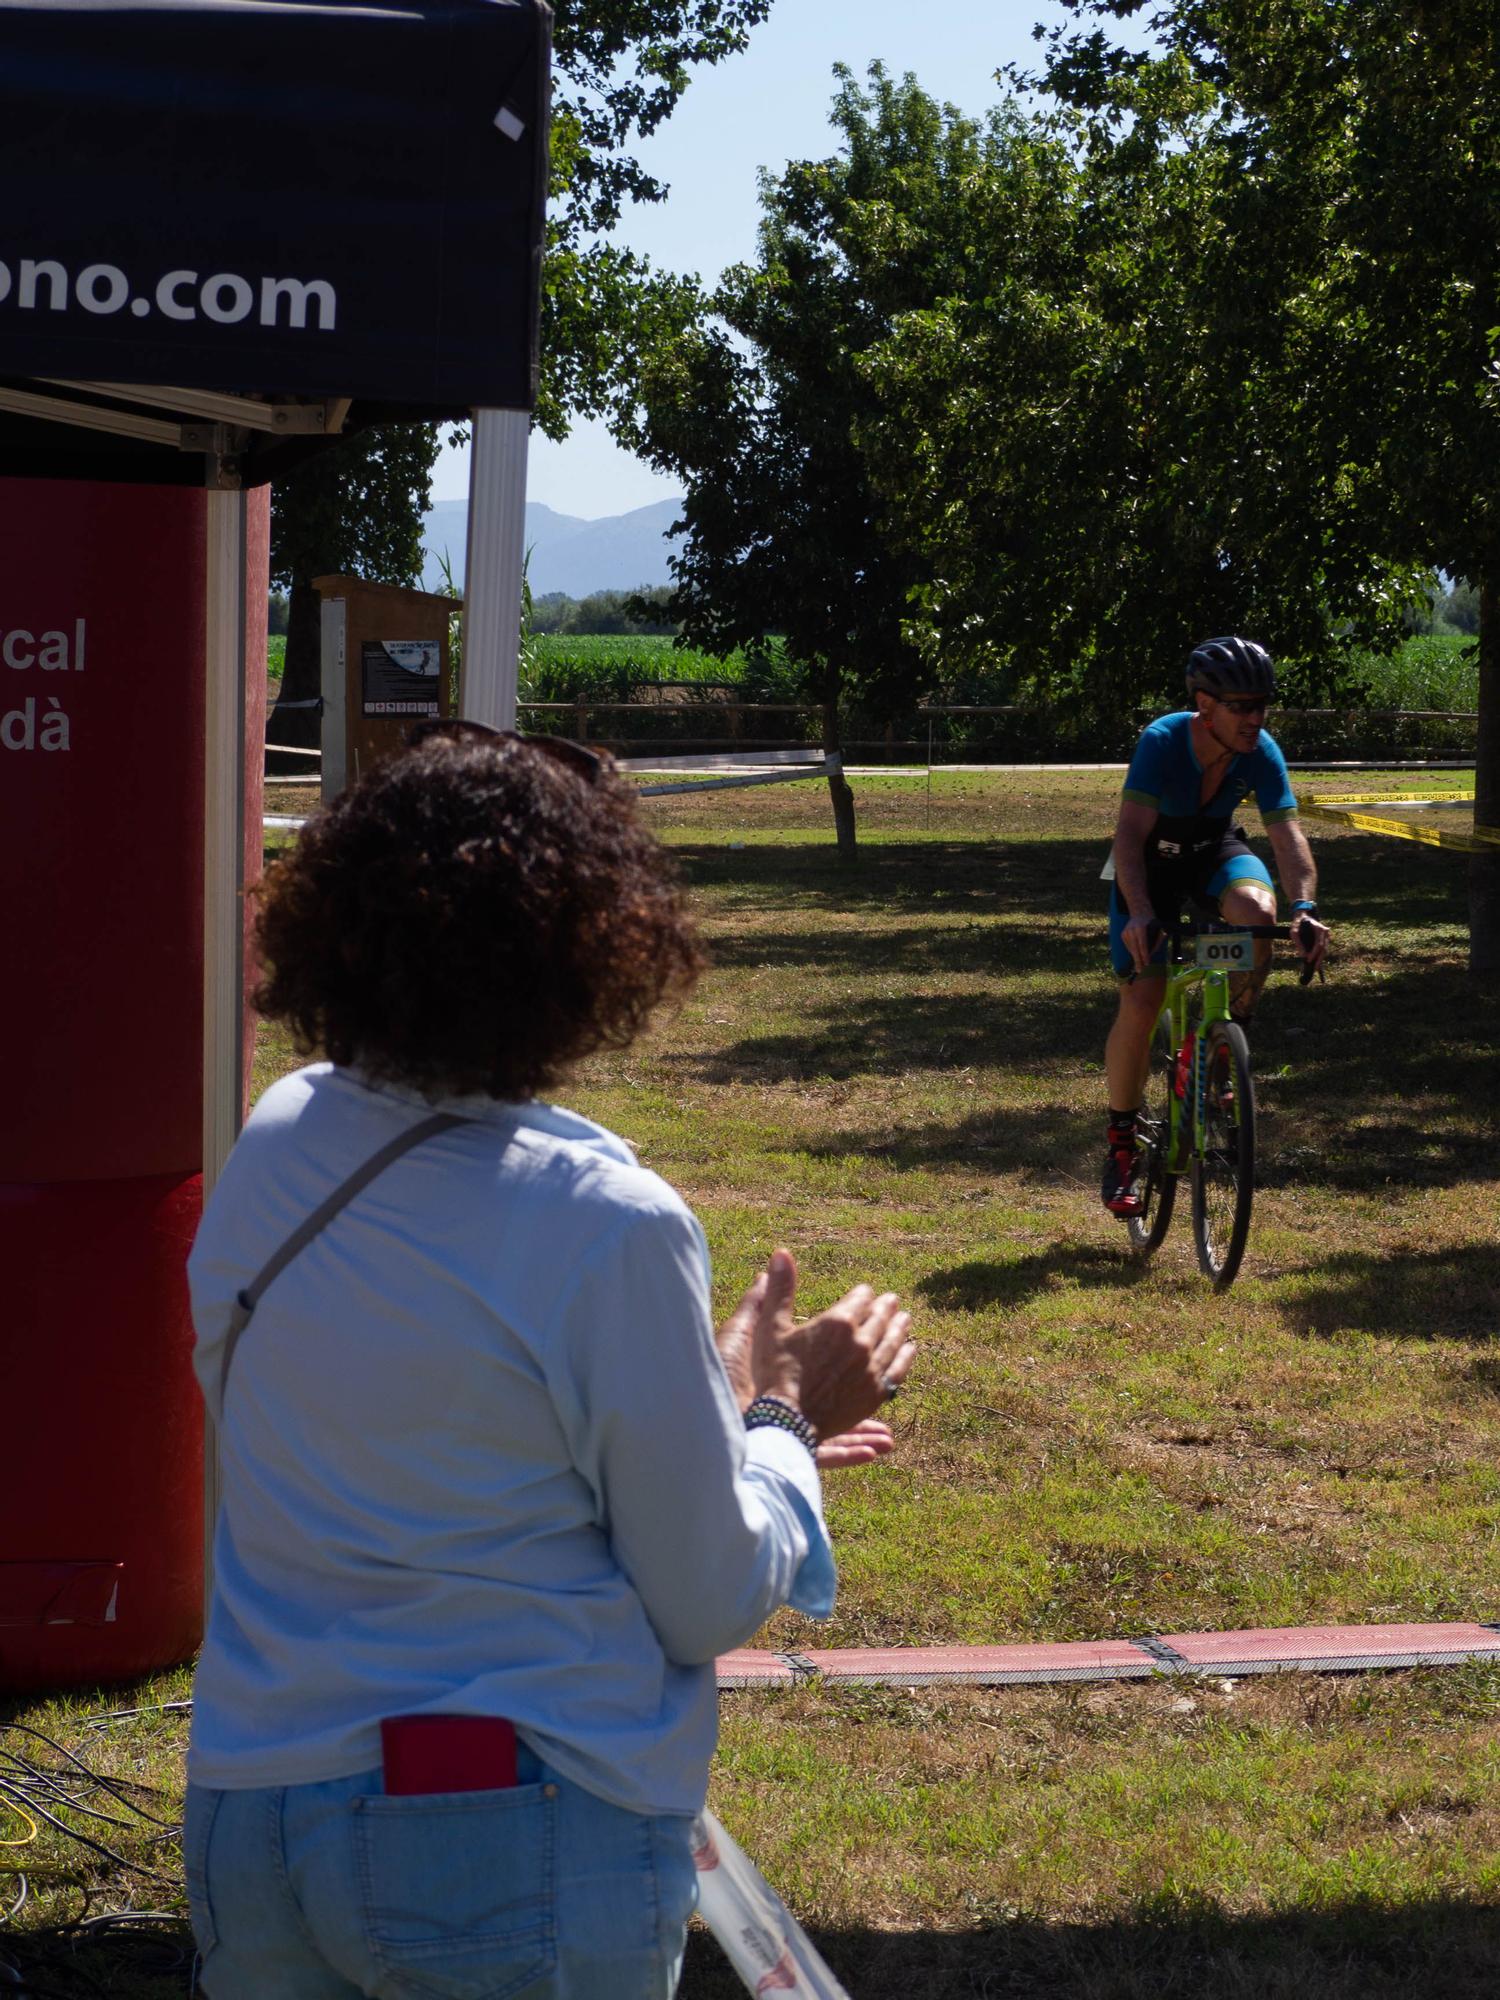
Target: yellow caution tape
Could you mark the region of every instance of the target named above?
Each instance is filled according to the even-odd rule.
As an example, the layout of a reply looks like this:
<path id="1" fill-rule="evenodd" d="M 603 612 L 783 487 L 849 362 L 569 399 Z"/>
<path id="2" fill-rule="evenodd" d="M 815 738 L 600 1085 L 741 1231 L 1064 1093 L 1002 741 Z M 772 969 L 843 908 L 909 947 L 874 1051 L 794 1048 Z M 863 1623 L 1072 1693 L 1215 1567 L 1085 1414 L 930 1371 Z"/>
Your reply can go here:
<path id="1" fill-rule="evenodd" d="M 1373 804 L 1400 805 L 1411 804 L 1472 802 L 1475 795 L 1473 789 L 1371 794 L 1309 794 L 1301 803 L 1311 806 L 1319 804 L 1340 807 Z"/>
<path id="2" fill-rule="evenodd" d="M 1359 830 L 1418 842 L 1460 852 L 1483 853 L 1500 844 L 1500 828 L 1476 827 L 1467 833 L 1446 830 L 1409 820 L 1402 820 L 1305 801 L 1301 811 L 1314 817 L 1348 825 Z"/>

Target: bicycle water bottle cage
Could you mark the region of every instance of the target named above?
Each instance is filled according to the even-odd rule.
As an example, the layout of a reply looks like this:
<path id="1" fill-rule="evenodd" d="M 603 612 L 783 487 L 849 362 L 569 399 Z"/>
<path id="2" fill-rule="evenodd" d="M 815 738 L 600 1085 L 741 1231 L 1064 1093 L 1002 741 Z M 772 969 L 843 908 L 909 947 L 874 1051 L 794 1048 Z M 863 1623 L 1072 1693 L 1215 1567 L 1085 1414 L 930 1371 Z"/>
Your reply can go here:
<path id="1" fill-rule="evenodd" d="M 1196 1036 L 1190 1032 L 1185 1039 L 1175 1061 L 1173 1083 L 1174 1094 L 1180 1099 L 1186 1098 Z"/>

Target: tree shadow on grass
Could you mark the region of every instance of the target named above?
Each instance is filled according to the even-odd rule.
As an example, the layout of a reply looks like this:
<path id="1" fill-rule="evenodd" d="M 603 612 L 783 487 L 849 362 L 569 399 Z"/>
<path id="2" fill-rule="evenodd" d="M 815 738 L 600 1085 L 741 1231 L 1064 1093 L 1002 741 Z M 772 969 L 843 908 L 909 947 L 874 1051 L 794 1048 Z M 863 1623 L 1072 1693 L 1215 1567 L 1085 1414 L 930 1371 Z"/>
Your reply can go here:
<path id="1" fill-rule="evenodd" d="M 1283 1120 L 1273 1128 L 1267 1120 L 1258 1131 L 1256 1185 L 1265 1190 L 1319 1186 L 1350 1194 L 1390 1188 L 1395 1196 L 1413 1188 L 1451 1186 L 1463 1181 L 1486 1182 L 1496 1179 L 1496 1139 L 1485 1131 L 1439 1130 L 1414 1118 L 1367 1116 L 1357 1130 L 1297 1131 Z"/>
<path id="2" fill-rule="evenodd" d="M 843 1158 L 855 1153 L 879 1159 L 901 1170 L 958 1168 L 972 1171 L 1054 1173 L 1075 1171 L 1088 1155 L 1088 1148 L 1102 1129 L 1099 1121 L 1062 1105 L 1046 1104 L 1021 1110 L 997 1109 L 978 1111 L 955 1123 L 837 1131 L 800 1149 L 815 1158 Z"/>
<path id="3" fill-rule="evenodd" d="M 1267 1117 L 1257 1168 L 1261 1185 L 1321 1184 L 1347 1191 L 1494 1179 L 1500 1127 L 1500 1013 L 1455 964 L 1415 962 L 1397 982 L 1336 982 L 1304 994 L 1272 988 L 1258 1013 L 1252 1039 L 1258 1098 Z"/>
<path id="4" fill-rule="evenodd" d="M 1168 1894 L 1150 1900 L 1136 1919 L 1091 1924 L 1016 1918 L 952 1928 L 907 1931 L 814 1927 L 810 1936 L 838 1978 L 858 2000 L 1082 2000 L 1477 2000 L 1492 2000 L 1500 1941 L 1500 1911 L 1473 1902 L 1434 1899 L 1389 1910 L 1354 1902 L 1339 1908 L 1268 1917 L 1239 1917 L 1222 1912 L 1210 1901 Z M 712 1936 L 693 1930 L 678 2000 L 743 2000 L 744 1991 Z M 976 1862 L 975 1889 L 983 1896 L 982 1868 Z"/>
<path id="5" fill-rule="evenodd" d="M 1096 974 L 1101 1010 L 1111 1003 L 1114 983 L 1107 970 L 1102 933 L 1056 924 L 1041 930 L 1030 916 L 1011 915 L 967 922 L 871 930 L 810 928 L 800 931 L 741 928 L 712 940 L 709 951 L 715 968 L 790 967 L 831 971 L 841 976 L 932 971 L 995 972 L 1013 976 L 1051 969 L 1069 978 L 1088 973 Z"/>
<path id="6" fill-rule="evenodd" d="M 1338 1253 L 1317 1260 L 1306 1285 L 1284 1309 L 1292 1324 L 1323 1338 L 1348 1330 L 1421 1339 L 1493 1340 L 1500 1335 L 1500 1244 L 1477 1244 L 1433 1251 L 1415 1249 L 1393 1250 L 1381 1255 Z"/>
<path id="7" fill-rule="evenodd" d="M 745 1040 L 700 1059 L 703 1082 L 728 1082 L 748 1076 L 760 1081 L 800 1080 L 815 1076 L 842 1080 L 861 1075 L 898 1075 L 913 1071 L 946 1071 L 1003 1066 L 1031 1058 L 1053 1058 L 1099 1042 L 1100 1011 L 1096 1000 L 1060 994 L 1038 1009 L 1006 1008 L 1002 1015 L 974 995 L 928 995 L 853 999 L 820 1007 L 794 1032 Z"/>
<path id="8" fill-rule="evenodd" d="M 1108 844 L 1097 840 L 1022 841 L 998 838 L 991 840 L 895 842 L 866 846 L 856 868 L 840 868 L 828 847 L 798 842 L 730 849 L 721 844 L 676 843 L 672 849 L 695 887 L 749 891 L 757 901 L 767 892 L 813 907 L 828 904 L 847 911 L 874 904 L 887 909 L 940 907 L 998 913 L 1081 911 L 1098 908 L 1102 933 L 1108 891 L 1097 878 Z"/>
<path id="9" fill-rule="evenodd" d="M 185 2000 L 196 1991 L 192 1978 L 196 1947 L 188 1921 L 163 1916 L 111 1925 L 106 1922 L 94 1931 L 67 1928 L 7 1929 L 0 1933 L 0 1967 L 13 1966 L 21 1976 L 19 1992 L 61 2000 L 93 2000 L 100 1995 L 120 1996 L 120 2000 Z M 0 1970 L 0 1992 L 11 1991 Z"/>
<path id="10" fill-rule="evenodd" d="M 1476 1393 L 1500 1398 L 1500 1356 L 1482 1355 L 1473 1359 L 1464 1371 L 1465 1378 Z"/>
<path id="11" fill-rule="evenodd" d="M 1100 1092 L 1079 1067 L 1098 1057 L 1114 1004 L 1104 956 L 1105 891 L 1096 878 L 1100 847 L 1093 839 L 996 839 L 869 846 L 857 870 L 840 870 L 821 845 L 680 848 L 698 879 L 715 884 L 727 924 L 715 950 L 726 969 L 761 967 L 805 973 L 774 1033 L 678 1059 L 703 1082 L 773 1082 L 1035 1064 L 1052 1075 L 1071 1064 L 1078 1074 L 1055 1088 L 1091 1116 Z M 1313 1185 L 1348 1192 L 1493 1180 L 1500 1137 L 1500 1008 L 1469 977 L 1451 944 L 1428 947 L 1423 934 L 1463 921 L 1463 881 L 1403 844 L 1355 854 L 1335 842 L 1328 902 L 1376 934 L 1321 986 L 1299 993 L 1289 968 L 1279 970 L 1257 1016 L 1253 1052 L 1265 1118 L 1259 1167 L 1262 1186 Z M 1013 982 L 1000 1001 L 934 992 L 877 997 L 839 985 L 884 974 L 938 984 L 951 974 L 1005 975 Z M 840 1150 L 895 1139 L 898 1157 L 917 1157 L 922 1148 L 902 1133 L 851 1134 Z M 827 908 L 873 914 L 869 927 L 818 923 Z M 940 1158 L 947 1143 L 938 1135 L 926 1150 Z M 906 921 L 879 925 L 876 910 Z"/>
<path id="12" fill-rule="evenodd" d="M 1130 1254 L 1123 1228 L 1116 1248 L 1092 1243 L 1057 1246 L 1009 1261 L 975 1260 L 928 1274 L 913 1287 L 924 1302 L 939 1309 L 973 1311 L 999 1306 L 1018 1307 L 1037 1295 L 1066 1285 L 1115 1291 L 1143 1281 L 1148 1267 Z"/>
<path id="13" fill-rule="evenodd" d="M 748 1038 L 720 1049 L 673 1053 L 663 1058 L 705 1083 L 798 1081 L 818 1077 L 842 1080 L 861 1075 L 898 1075 L 913 1071 L 951 1071 L 1038 1061 L 1075 1061 L 1080 1051 L 1101 1049 L 1110 996 L 1065 988 L 1039 997 L 1035 1004 L 999 1008 L 974 994 L 828 995 L 813 987 L 790 1032 Z"/>

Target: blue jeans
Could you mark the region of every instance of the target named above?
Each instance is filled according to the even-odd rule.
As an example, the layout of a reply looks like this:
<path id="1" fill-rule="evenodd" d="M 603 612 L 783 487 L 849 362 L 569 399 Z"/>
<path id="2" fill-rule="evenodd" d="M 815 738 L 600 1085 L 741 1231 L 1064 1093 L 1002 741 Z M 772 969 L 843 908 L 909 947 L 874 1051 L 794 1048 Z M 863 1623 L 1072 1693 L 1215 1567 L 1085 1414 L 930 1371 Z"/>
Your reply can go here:
<path id="1" fill-rule="evenodd" d="M 686 1924 L 697 1897 L 688 1816 L 642 1816 L 606 1803 L 548 1768 L 522 1745 L 514 1789 L 417 1797 L 385 1797 L 378 1770 L 315 1784 L 231 1791 L 188 1787 L 183 1862 L 204 1992 L 212 2000 L 611 2000 L 671 2000 L 680 1970 Z"/>

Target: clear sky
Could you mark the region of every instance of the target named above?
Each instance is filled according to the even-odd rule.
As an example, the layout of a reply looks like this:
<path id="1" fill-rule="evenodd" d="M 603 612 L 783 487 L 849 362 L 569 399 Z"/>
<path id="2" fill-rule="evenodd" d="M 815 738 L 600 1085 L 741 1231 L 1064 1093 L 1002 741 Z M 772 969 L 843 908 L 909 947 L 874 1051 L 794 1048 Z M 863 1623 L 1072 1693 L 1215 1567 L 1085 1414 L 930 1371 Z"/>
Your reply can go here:
<path id="1" fill-rule="evenodd" d="M 992 107 L 1003 93 L 994 72 L 1009 61 L 1029 65 L 1036 52 L 1032 25 L 1066 18 L 1056 0 L 804 0 L 776 0 L 769 19 L 753 33 L 746 53 L 699 72 L 666 126 L 639 150 L 643 163 L 672 189 L 665 203 L 637 207 L 623 221 L 619 237 L 664 268 L 696 272 L 710 282 L 728 265 L 753 257 L 758 214 L 756 169 L 779 170 L 789 159 L 826 157 L 834 148 L 827 112 L 834 93 L 833 64 L 843 61 L 860 76 L 878 58 L 895 74 L 911 71 L 928 92 L 974 115 Z M 596 519 L 670 496 L 676 485 L 616 448 L 602 424 L 579 424 L 561 446 L 533 434 L 528 495 L 563 513 Z M 437 469 L 433 498 L 460 498 L 468 492 L 466 454 L 445 451 Z"/>

